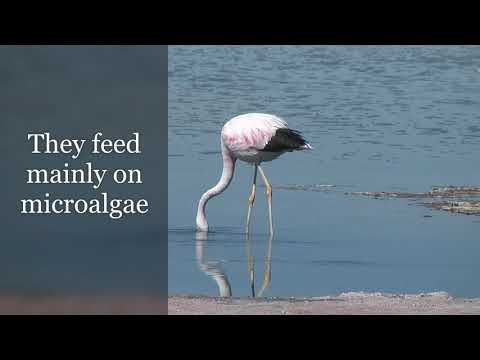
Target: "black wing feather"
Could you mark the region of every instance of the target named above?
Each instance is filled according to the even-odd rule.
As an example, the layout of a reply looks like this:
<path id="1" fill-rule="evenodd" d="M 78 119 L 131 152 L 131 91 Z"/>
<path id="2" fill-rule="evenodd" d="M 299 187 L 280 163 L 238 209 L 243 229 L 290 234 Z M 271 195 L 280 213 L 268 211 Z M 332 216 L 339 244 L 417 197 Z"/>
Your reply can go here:
<path id="1" fill-rule="evenodd" d="M 308 143 L 306 141 L 298 131 L 286 128 L 280 128 L 276 130 L 275 134 L 261 151 L 272 152 L 292 151 L 300 149 Z"/>

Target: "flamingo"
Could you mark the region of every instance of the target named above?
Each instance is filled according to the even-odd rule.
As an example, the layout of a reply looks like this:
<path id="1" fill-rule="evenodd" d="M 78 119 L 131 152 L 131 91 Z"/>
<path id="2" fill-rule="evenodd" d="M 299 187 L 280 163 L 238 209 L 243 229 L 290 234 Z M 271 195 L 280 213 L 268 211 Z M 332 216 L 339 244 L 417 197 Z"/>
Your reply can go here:
<path id="1" fill-rule="evenodd" d="M 255 198 L 257 170 L 260 174 L 265 184 L 268 204 L 269 232 L 273 235 L 272 206 L 272 187 L 260 164 L 264 162 L 272 161 L 286 152 L 313 149 L 298 131 L 290 129 L 286 121 L 272 114 L 256 113 L 247 113 L 235 117 L 225 123 L 222 129 L 220 137 L 223 162 L 223 169 L 220 179 L 216 185 L 204 193 L 199 200 L 196 219 L 197 230 L 207 232 L 209 228 L 205 213 L 207 202 L 212 198 L 222 193 L 229 185 L 233 177 L 237 159 L 254 165 L 254 171 L 252 187 L 248 200 L 248 208 L 246 226 L 247 234 L 250 228 L 250 217 Z"/>

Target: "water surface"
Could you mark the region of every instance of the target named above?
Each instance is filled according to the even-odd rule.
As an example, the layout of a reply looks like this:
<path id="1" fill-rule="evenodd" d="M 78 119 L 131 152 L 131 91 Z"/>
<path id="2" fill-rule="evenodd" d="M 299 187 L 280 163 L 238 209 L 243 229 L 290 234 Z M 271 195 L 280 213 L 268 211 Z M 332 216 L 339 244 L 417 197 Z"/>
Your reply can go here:
<path id="1" fill-rule="evenodd" d="M 374 291 L 411 293 L 446 291 L 456 296 L 480 296 L 480 266 L 479 217 L 433 211 L 419 206 L 406 199 L 373 199 L 344 194 L 356 191 L 399 191 L 422 192 L 438 185 L 478 185 L 478 156 L 480 148 L 480 47 L 476 46 L 192 46 L 171 46 L 169 50 L 169 220 L 169 294 L 186 293 L 219 295 L 219 273 L 228 283 L 234 296 L 251 296 L 250 274 L 254 271 L 254 292 L 261 289 L 266 265 L 271 272 L 271 280 L 263 296 L 318 296 L 350 291 Z M 300 130 L 314 147 L 314 151 L 287 154 L 263 167 L 274 188 L 273 205 L 275 234 L 269 247 L 267 208 L 263 187 L 259 187 L 253 213 L 251 238 L 245 238 L 244 228 L 253 167 L 238 162 L 234 179 L 227 190 L 208 204 L 207 215 L 212 230 L 207 239 L 196 239 L 194 225 L 197 202 L 202 193 L 218 181 L 222 166 L 218 135 L 224 122 L 236 115 L 247 112 L 268 112 L 284 117 L 292 128 Z"/>

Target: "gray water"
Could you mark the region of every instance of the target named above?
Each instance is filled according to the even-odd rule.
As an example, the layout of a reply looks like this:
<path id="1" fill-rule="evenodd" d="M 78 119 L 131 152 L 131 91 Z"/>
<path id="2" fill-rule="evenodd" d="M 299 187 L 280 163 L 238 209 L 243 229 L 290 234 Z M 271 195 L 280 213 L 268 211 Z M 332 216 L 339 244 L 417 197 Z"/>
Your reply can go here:
<path id="1" fill-rule="evenodd" d="M 221 274 L 219 284 L 228 282 L 233 296 L 251 296 L 250 275 L 253 267 L 255 292 L 261 288 L 265 267 L 269 266 L 271 280 L 263 296 L 319 296 L 351 291 L 376 291 L 398 293 L 446 291 L 455 296 L 480 296 L 480 260 L 480 217 L 429 210 L 406 199 L 381 200 L 345 194 L 356 191 L 427 191 L 435 185 L 479 185 L 478 155 L 480 150 L 480 46 L 171 46 L 169 50 L 169 128 L 168 133 L 169 293 L 219 295 L 219 287 L 212 274 Z M 274 188 L 273 205 L 275 234 L 269 243 L 266 200 L 259 186 L 253 212 L 251 237 L 246 239 L 244 232 L 248 196 L 254 170 L 249 164 L 238 163 L 234 179 L 227 191 L 208 203 L 207 216 L 212 231 L 206 239 L 196 239 L 195 220 L 197 202 L 202 193 L 218 181 L 222 167 L 218 136 L 225 121 L 245 112 L 267 112 L 283 117 L 291 127 L 301 131 L 315 149 L 310 152 L 288 153 L 263 167 Z"/>

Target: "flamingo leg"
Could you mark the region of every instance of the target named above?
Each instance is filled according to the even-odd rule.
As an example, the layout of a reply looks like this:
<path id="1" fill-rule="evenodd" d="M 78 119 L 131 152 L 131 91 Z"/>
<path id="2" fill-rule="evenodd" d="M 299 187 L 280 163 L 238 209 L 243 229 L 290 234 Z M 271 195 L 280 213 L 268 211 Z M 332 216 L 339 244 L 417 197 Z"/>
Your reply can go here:
<path id="1" fill-rule="evenodd" d="M 265 184 L 266 188 L 266 192 L 268 203 L 269 221 L 270 233 L 272 236 L 273 232 L 272 209 L 272 187 L 265 174 L 261 167 L 258 164 L 258 168 Z"/>
<path id="2" fill-rule="evenodd" d="M 253 258 L 251 254 L 251 242 L 250 237 L 248 231 L 246 234 L 246 245 L 247 259 L 248 267 L 249 281 L 252 297 L 255 297 L 254 278 L 254 263 Z"/>
<path id="3" fill-rule="evenodd" d="M 257 295 L 261 297 L 263 293 L 268 287 L 271 281 L 271 268 L 272 250 L 273 234 L 270 234 L 268 242 L 268 250 L 267 255 L 265 259 L 265 267 L 264 280 L 261 288 Z"/>
<path id="4" fill-rule="evenodd" d="M 248 199 L 248 209 L 247 218 L 246 231 L 247 235 L 249 233 L 250 225 L 251 212 L 255 198 L 256 188 L 257 167 L 255 163 L 254 168 L 255 166 L 254 173 L 253 182 L 251 192 Z"/>

